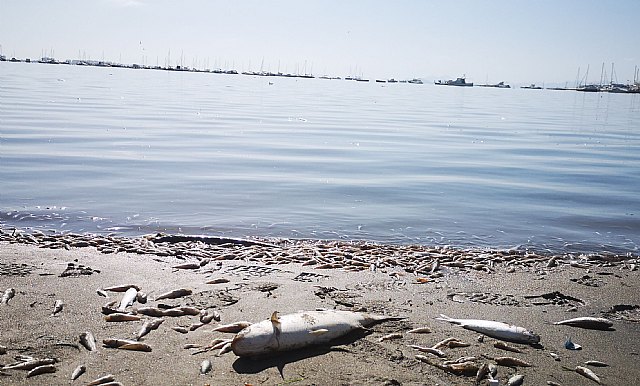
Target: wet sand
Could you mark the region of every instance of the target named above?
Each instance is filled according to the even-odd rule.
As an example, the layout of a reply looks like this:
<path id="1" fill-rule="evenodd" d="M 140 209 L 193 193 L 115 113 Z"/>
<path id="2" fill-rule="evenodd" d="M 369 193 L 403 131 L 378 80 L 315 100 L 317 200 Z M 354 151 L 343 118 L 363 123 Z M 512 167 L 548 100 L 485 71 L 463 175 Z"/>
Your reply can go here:
<path id="1" fill-rule="evenodd" d="M 317 241 L 279 242 L 270 239 L 244 245 L 232 240 L 213 247 L 201 240 L 141 240 L 145 248 L 156 247 L 153 254 L 129 249 L 126 238 L 110 243 L 99 237 L 74 238 L 62 241 L 42 235 L 19 238 L 3 233 L 0 243 L 0 292 L 13 287 L 16 295 L 0 308 L 0 345 L 7 349 L 0 357 L 1 365 L 15 364 L 18 355 L 57 359 L 56 372 L 27 378 L 27 370 L 0 370 L 0 385 L 69 384 L 72 371 L 81 364 L 88 370 L 72 384 L 84 384 L 110 373 L 123 385 L 246 385 L 471 385 L 476 377 L 452 374 L 415 358 L 416 353 L 430 357 L 435 364 L 471 355 L 475 364 L 494 363 L 494 357 L 509 356 L 529 362 L 532 367 L 498 367 L 497 377 L 504 386 L 512 375 L 524 374 L 524 385 L 545 385 L 548 380 L 563 385 L 597 384 L 570 370 L 590 359 L 605 362 L 609 367 L 590 367 L 606 385 L 632 385 L 639 379 L 640 329 L 640 276 L 634 256 L 539 256 L 513 252 L 406 249 L 371 244 L 321 243 Z M 369 330 L 351 335 L 331 347 L 324 346 L 258 359 L 239 358 L 231 352 L 218 356 L 218 349 L 197 353 L 202 348 L 184 348 L 188 344 L 207 347 L 214 338 L 230 338 L 234 335 L 211 331 L 218 325 L 243 320 L 255 322 L 269 318 L 274 310 L 282 314 L 318 308 L 361 311 L 407 318 L 378 324 Z M 188 306 L 218 312 L 221 318 L 185 334 L 175 331 L 172 327 L 189 327 L 198 322 L 198 316 L 165 317 L 164 323 L 140 340 L 153 348 L 150 353 L 102 347 L 103 338 L 134 339 L 144 321 L 105 322 L 101 307 L 112 300 L 121 301 L 122 293 L 108 292 L 108 300 L 95 290 L 121 284 L 135 284 L 149 296 L 146 305 L 134 303 L 127 312 L 142 306 Z M 441 314 L 457 318 L 498 320 L 524 327 L 540 335 L 540 345 L 508 344 L 523 351 L 517 354 L 493 347 L 496 340 L 435 319 Z M 615 323 L 611 332 L 551 324 L 555 321 L 582 316 L 606 317 Z M 453 336 L 470 346 L 442 349 L 448 356 L 443 359 L 416 351 L 407 345 L 431 346 Z M 79 334 L 90 330 L 99 343 L 96 351 L 89 351 L 79 344 Z M 160 294 L 178 288 L 189 288 L 193 294 L 176 299 L 154 300 Z M 425 258 L 420 266 L 394 265 L 387 257 L 408 262 L 411 253 Z M 576 352 L 563 347 L 567 336 L 584 348 Z M 213 363 L 211 371 L 201 376 L 200 365 L 207 358 Z M 176 269 L 171 267 L 186 263 L 204 264 L 198 269 Z M 432 333 L 412 334 L 409 329 L 428 326 Z M 64 301 L 63 311 L 51 316 L 57 299 Z M 402 337 L 380 342 L 379 337 L 398 332 Z M 205 284 L 218 277 L 229 281 L 217 284 Z M 318 259 L 315 263 L 303 256 L 307 252 Z M 361 257 L 353 249 L 363 250 Z"/>

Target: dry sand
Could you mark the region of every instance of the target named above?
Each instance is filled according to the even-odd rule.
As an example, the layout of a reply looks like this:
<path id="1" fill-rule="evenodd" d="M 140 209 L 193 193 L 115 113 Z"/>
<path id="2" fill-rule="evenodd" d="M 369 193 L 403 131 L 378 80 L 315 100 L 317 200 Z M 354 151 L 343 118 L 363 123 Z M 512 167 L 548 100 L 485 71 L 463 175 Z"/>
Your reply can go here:
<path id="1" fill-rule="evenodd" d="M 419 284 L 415 275 L 399 269 L 352 272 L 336 269 L 316 269 L 296 263 L 268 265 L 244 261 L 213 261 L 198 270 L 177 270 L 170 267 L 185 262 L 184 258 L 126 253 L 104 254 L 91 247 L 55 249 L 0 241 L 0 292 L 13 287 L 17 294 L 6 304 L 0 304 L 0 346 L 6 347 L 6 353 L 0 356 L 0 365 L 13 364 L 18 354 L 57 359 L 56 372 L 27 378 L 24 370 L 0 370 L 0 385 L 83 384 L 110 373 L 124 385 L 473 385 L 476 378 L 454 375 L 415 359 L 416 352 L 409 344 L 429 346 L 451 336 L 471 344 L 467 347 L 445 348 L 448 360 L 473 355 L 478 363 L 495 363 L 491 358 L 510 355 L 528 362 L 532 367 L 498 367 L 497 377 L 503 386 L 515 374 L 524 374 L 524 385 L 545 385 L 548 380 L 563 385 L 597 384 L 570 370 L 590 359 L 605 362 L 609 367 L 591 367 L 606 385 L 634 385 L 640 377 L 639 357 L 640 349 L 640 274 L 629 261 L 584 268 L 564 264 L 548 269 L 541 264 L 516 264 L 497 266 L 490 272 L 461 268 L 442 269 L 443 275 Z M 123 294 L 110 292 L 107 300 L 95 290 L 119 284 L 136 284 L 149 295 L 148 305 L 190 306 L 219 311 L 222 324 L 243 320 L 254 322 L 266 319 L 276 310 L 281 314 L 320 308 L 362 311 L 402 317 L 406 320 L 380 323 L 368 331 L 353 335 L 331 347 L 319 347 L 255 360 L 236 357 L 232 352 L 217 356 L 217 350 L 196 354 L 197 349 L 184 348 L 187 343 L 205 346 L 215 338 L 228 338 L 233 335 L 213 332 L 216 321 L 183 335 L 170 327 L 191 325 L 199 319 L 195 316 L 167 317 L 164 323 L 141 340 L 153 348 L 151 353 L 104 348 L 101 343 L 104 338 L 133 339 L 144 321 L 106 322 L 100 308 L 110 300 L 120 300 Z M 434 319 L 440 314 L 463 318 L 499 320 L 527 328 L 542 336 L 537 347 L 512 343 L 524 352 L 514 354 L 494 347 L 495 338 L 478 339 L 480 334 Z M 611 332 L 555 325 L 551 322 L 581 316 L 604 316 L 615 322 Z M 155 301 L 157 295 L 176 288 L 190 288 L 194 294 L 179 299 Z M 88 330 L 98 339 L 98 349 L 91 352 L 80 346 L 78 336 Z M 84 266 L 83 274 L 60 277 L 71 263 Z M 71 374 L 78 365 L 86 365 L 87 372 L 72 383 Z M 566 337 L 583 346 L 579 352 L 563 348 Z M 201 376 L 200 365 L 207 358 L 213 363 L 212 371 Z M 50 316 L 56 299 L 64 301 L 64 309 L 55 316 Z M 429 326 L 433 333 L 408 334 L 410 328 Z M 402 333 L 402 338 L 379 342 L 379 338 L 390 333 Z M 229 279 L 228 283 L 204 284 L 215 278 Z M 445 360 L 433 357 L 437 363 Z"/>

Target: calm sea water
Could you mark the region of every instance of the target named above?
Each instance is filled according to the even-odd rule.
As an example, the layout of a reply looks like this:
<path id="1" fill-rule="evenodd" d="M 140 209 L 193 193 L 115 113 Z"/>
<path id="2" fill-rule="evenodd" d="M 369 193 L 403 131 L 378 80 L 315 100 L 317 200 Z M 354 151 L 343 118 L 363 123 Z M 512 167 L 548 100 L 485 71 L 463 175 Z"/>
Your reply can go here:
<path id="1" fill-rule="evenodd" d="M 362 239 L 380 242 L 492 247 L 527 247 L 558 252 L 637 252 L 640 244 L 640 96 L 566 91 L 446 87 L 430 85 L 364 83 L 339 80 L 276 78 L 0 62 L 0 227 L 133 235 L 160 231 L 233 236 L 274 236 L 303 238 Z"/>

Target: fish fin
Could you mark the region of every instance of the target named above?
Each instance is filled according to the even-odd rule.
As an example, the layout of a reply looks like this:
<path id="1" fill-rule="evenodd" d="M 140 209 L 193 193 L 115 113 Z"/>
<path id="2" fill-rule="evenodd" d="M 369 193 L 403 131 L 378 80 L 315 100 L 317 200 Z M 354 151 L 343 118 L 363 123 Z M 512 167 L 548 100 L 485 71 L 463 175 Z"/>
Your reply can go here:
<path id="1" fill-rule="evenodd" d="M 309 334 L 314 335 L 321 335 L 326 333 L 329 332 L 327 329 L 317 329 L 309 331 Z"/>

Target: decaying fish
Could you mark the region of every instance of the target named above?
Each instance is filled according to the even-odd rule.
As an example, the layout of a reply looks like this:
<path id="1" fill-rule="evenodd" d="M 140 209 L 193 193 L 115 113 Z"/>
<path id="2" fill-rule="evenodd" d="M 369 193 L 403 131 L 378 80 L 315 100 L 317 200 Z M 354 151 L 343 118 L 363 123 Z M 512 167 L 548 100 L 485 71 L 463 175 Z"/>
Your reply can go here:
<path id="1" fill-rule="evenodd" d="M 152 348 L 148 345 L 144 343 L 138 342 L 134 342 L 136 343 L 125 344 L 117 347 L 117 349 L 135 351 L 151 352 Z"/>
<path id="2" fill-rule="evenodd" d="M 383 342 L 387 340 L 400 339 L 403 337 L 402 334 L 398 333 L 392 333 L 381 337 L 378 340 L 378 342 Z"/>
<path id="3" fill-rule="evenodd" d="M 105 338 L 107 339 L 103 339 L 103 344 L 105 347 L 112 348 L 117 348 L 123 345 L 129 344 L 133 344 L 138 343 L 137 341 L 133 340 L 124 339 L 110 338 Z"/>
<path id="4" fill-rule="evenodd" d="M 137 321 L 141 319 L 141 317 L 137 315 L 128 314 L 120 313 L 114 313 L 112 314 L 106 315 L 104 316 L 104 320 L 108 322 L 114 322 L 133 321 Z"/>
<path id="5" fill-rule="evenodd" d="M 422 352 L 426 352 L 435 355 L 439 357 L 446 357 L 446 353 L 436 348 L 431 347 L 427 347 L 416 345 L 408 345 L 408 347 L 418 350 Z"/>
<path id="6" fill-rule="evenodd" d="M 205 374 L 212 370 L 212 364 L 210 360 L 206 359 L 201 363 L 200 370 L 200 374 L 204 375 Z"/>
<path id="7" fill-rule="evenodd" d="M 103 288 L 104 291 L 119 292 L 125 292 L 131 288 L 137 289 L 135 290 L 140 292 L 141 288 L 139 286 L 131 284 L 126 284 L 128 285 L 117 285 L 105 288 Z"/>
<path id="8" fill-rule="evenodd" d="M 479 368 L 476 374 L 475 386 L 479 386 L 482 380 L 483 380 L 489 376 L 489 367 L 487 363 L 483 363 Z"/>
<path id="9" fill-rule="evenodd" d="M 517 374 L 508 379 L 507 386 L 520 386 L 523 384 L 524 380 L 524 375 L 517 375 Z"/>
<path id="10" fill-rule="evenodd" d="M 557 322 L 555 322 L 554 325 L 565 325 L 587 329 L 604 330 L 610 330 L 613 325 L 613 322 L 605 318 L 587 317 L 578 317 L 570 319 Z"/>
<path id="11" fill-rule="evenodd" d="M 574 371 L 583 376 L 595 382 L 600 385 L 602 384 L 602 383 L 599 377 L 591 370 L 585 367 L 581 366 L 576 366 L 576 367 L 573 371 Z M 573 370 L 569 368 L 563 367 L 563 369 L 571 371 Z"/>
<path id="12" fill-rule="evenodd" d="M 448 344 L 453 341 L 457 341 L 458 339 L 453 337 L 449 337 L 439 342 L 432 346 L 432 348 L 437 349 L 441 348 L 442 347 L 448 347 Z"/>
<path id="13" fill-rule="evenodd" d="M 496 357 L 494 359 L 498 365 L 509 367 L 530 367 L 533 366 L 529 363 L 514 357 Z"/>
<path id="14" fill-rule="evenodd" d="M 230 281 L 229 279 L 225 278 L 216 278 L 208 281 L 204 283 L 206 284 L 218 284 L 229 283 Z"/>
<path id="15" fill-rule="evenodd" d="M 77 379 L 78 378 L 83 374 L 86 372 L 86 366 L 84 365 L 80 365 L 72 372 L 71 379 L 72 381 Z"/>
<path id="16" fill-rule="evenodd" d="M 467 319 L 454 319 L 442 314 L 435 320 L 440 320 L 459 325 L 466 329 L 478 332 L 494 338 L 514 342 L 521 343 L 536 344 L 540 342 L 540 337 L 532 332 L 522 327 L 515 326 L 500 322 L 487 320 Z"/>
<path id="17" fill-rule="evenodd" d="M 170 268 L 177 269 L 198 269 L 201 267 L 199 263 L 184 263 L 176 265 L 175 265 Z"/>
<path id="18" fill-rule="evenodd" d="M 169 299 L 173 299 L 181 297 L 191 295 L 193 290 L 182 288 L 174 290 L 162 294 L 157 297 L 156 300 Z"/>
<path id="19" fill-rule="evenodd" d="M 52 312 L 51 316 L 54 316 L 60 312 L 61 312 L 64 306 L 64 304 L 62 300 L 56 300 L 54 304 L 53 312 Z"/>
<path id="20" fill-rule="evenodd" d="M 600 361 L 594 360 L 590 360 L 585 362 L 586 365 L 597 367 L 607 367 L 610 366 L 606 363 Z"/>
<path id="21" fill-rule="evenodd" d="M 165 316 L 165 310 L 155 307 L 141 307 L 136 310 L 136 311 L 139 315 L 140 314 L 148 316 L 157 317 Z"/>
<path id="22" fill-rule="evenodd" d="M 419 327 L 421 328 L 417 328 L 407 331 L 407 333 L 423 334 L 430 333 L 433 331 L 428 327 Z"/>
<path id="23" fill-rule="evenodd" d="M 139 340 L 150 332 L 150 331 L 155 330 L 164 322 L 164 319 L 158 318 L 160 319 L 155 319 L 147 320 L 143 325 L 138 333 L 135 340 Z"/>
<path id="24" fill-rule="evenodd" d="M 49 364 L 47 365 L 42 365 L 34 368 L 27 373 L 26 378 L 43 374 L 49 373 L 53 373 L 57 371 L 57 369 L 54 364 Z"/>
<path id="25" fill-rule="evenodd" d="M 504 350 L 517 353 L 522 353 L 523 351 L 516 347 L 511 346 L 501 341 L 498 341 L 494 343 L 494 347 Z"/>
<path id="26" fill-rule="evenodd" d="M 0 304 L 8 304 L 9 301 L 14 297 L 16 292 L 14 288 L 9 288 L 5 290 L 1 299 L 0 300 Z"/>
<path id="27" fill-rule="evenodd" d="M 348 311 L 327 310 L 323 311 L 308 311 L 278 316 L 277 311 L 273 313 L 271 318 L 258 323 L 253 324 L 239 332 L 234 338 L 231 345 L 233 352 L 238 356 L 255 356 L 272 352 L 292 350 L 312 345 L 326 343 L 332 340 L 345 335 L 352 331 L 364 328 L 379 322 L 391 320 L 399 320 L 404 318 L 373 315 Z M 327 330 L 321 333 L 317 333 L 320 330 Z"/>
<path id="28" fill-rule="evenodd" d="M 25 370 L 29 371 L 40 366 L 49 365 L 54 365 L 58 360 L 51 358 L 45 358 L 39 359 L 33 358 L 29 358 L 25 361 L 22 361 L 11 365 L 7 365 L 1 368 L 4 370 Z"/>
<path id="29" fill-rule="evenodd" d="M 478 373 L 480 366 L 472 362 L 464 362 L 448 364 L 447 365 L 436 362 L 425 356 L 421 355 L 416 355 L 415 358 L 422 362 L 427 363 L 440 369 L 457 375 L 474 376 Z"/>
<path id="30" fill-rule="evenodd" d="M 123 312 L 124 312 L 127 307 L 133 304 L 137 296 L 138 291 L 134 288 L 129 288 L 124 294 L 119 306 L 118 311 Z"/>
<path id="31" fill-rule="evenodd" d="M 186 334 L 190 331 L 186 328 L 181 326 L 172 326 L 174 327 L 170 327 L 175 331 L 184 334 Z"/>
<path id="32" fill-rule="evenodd" d="M 95 386 L 104 384 L 115 381 L 115 376 L 111 374 L 109 374 L 104 376 L 100 377 L 89 383 L 85 386 Z"/>
<path id="33" fill-rule="evenodd" d="M 217 355 L 218 356 L 220 356 L 224 354 L 232 351 L 232 343 L 230 342 L 228 342 L 221 347 Z"/>
<path id="34" fill-rule="evenodd" d="M 91 332 L 87 331 L 88 332 L 84 332 L 79 335 L 79 340 L 82 346 L 84 347 L 89 351 L 93 351 L 97 350 L 96 342 L 96 338 L 94 336 Z"/>
<path id="35" fill-rule="evenodd" d="M 240 321 L 233 323 L 224 325 L 216 327 L 212 331 L 228 333 L 237 333 L 252 325 L 252 323 L 245 321 Z"/>

